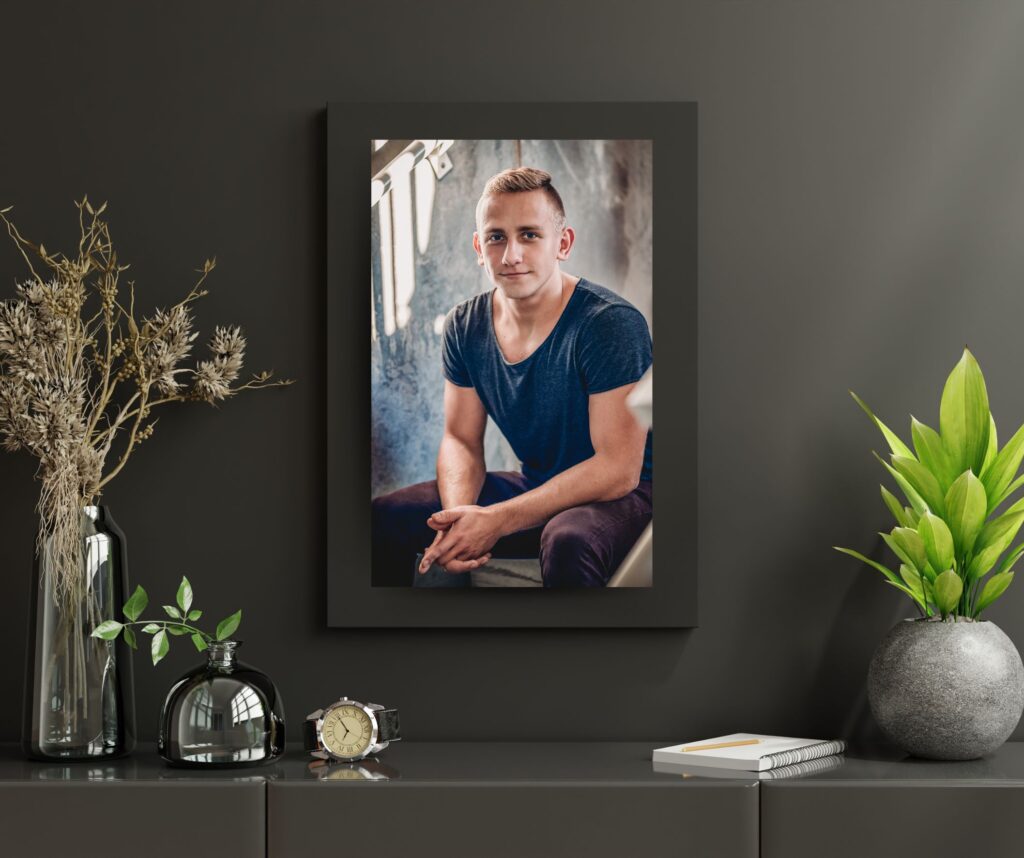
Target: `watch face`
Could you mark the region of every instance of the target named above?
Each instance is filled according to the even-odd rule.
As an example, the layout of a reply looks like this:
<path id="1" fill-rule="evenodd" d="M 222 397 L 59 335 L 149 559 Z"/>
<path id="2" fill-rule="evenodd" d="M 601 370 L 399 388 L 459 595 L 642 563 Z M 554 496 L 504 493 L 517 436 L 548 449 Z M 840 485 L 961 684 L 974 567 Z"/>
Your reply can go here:
<path id="1" fill-rule="evenodd" d="M 367 753 L 373 741 L 374 727 L 369 717 L 360 705 L 344 703 L 329 710 L 324 716 L 321 737 L 325 749 L 337 757 L 345 759 L 355 759 Z"/>

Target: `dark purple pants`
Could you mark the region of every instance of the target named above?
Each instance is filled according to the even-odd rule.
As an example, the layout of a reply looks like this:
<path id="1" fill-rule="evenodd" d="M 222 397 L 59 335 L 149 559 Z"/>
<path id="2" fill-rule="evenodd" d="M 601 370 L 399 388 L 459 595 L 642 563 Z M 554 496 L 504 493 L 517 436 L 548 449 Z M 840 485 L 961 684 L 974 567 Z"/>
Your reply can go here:
<path id="1" fill-rule="evenodd" d="M 497 558 L 539 558 L 544 587 L 604 587 L 652 518 L 652 482 L 641 482 L 633 492 L 615 501 L 597 502 L 570 508 L 554 516 L 544 525 L 516 532 L 499 540 L 490 553 Z M 442 508 L 436 480 L 412 485 L 374 499 L 372 503 L 372 580 L 374 586 L 412 586 L 417 574 L 415 560 L 433 541 L 436 533 L 425 523 L 431 515 Z M 530 488 L 522 474 L 510 472 L 487 472 L 477 504 L 487 506 L 518 496 Z"/>

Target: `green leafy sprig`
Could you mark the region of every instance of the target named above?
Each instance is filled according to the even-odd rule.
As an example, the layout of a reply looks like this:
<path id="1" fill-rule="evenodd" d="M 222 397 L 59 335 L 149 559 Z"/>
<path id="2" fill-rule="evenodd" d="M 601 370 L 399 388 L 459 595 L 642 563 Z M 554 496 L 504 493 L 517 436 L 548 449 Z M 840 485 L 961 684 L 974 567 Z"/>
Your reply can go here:
<path id="1" fill-rule="evenodd" d="M 203 611 L 192 608 L 194 593 L 187 577 L 183 577 L 176 595 L 177 606 L 163 604 L 163 610 L 170 619 L 157 621 L 139 619 L 149 603 L 148 594 L 139 585 L 123 607 L 123 612 L 128 621 L 124 623 L 113 620 L 105 621 L 94 629 L 91 636 L 106 640 L 115 640 L 119 634 L 123 634 L 125 642 L 134 650 L 139 648 L 133 627 L 141 626 L 141 633 L 153 635 L 150 648 L 153 664 L 157 664 L 169 651 L 169 636 L 189 636 L 198 651 L 203 652 L 213 643 L 229 639 L 240 624 L 242 611 L 238 610 L 218 623 L 214 636 L 190 624 L 201 618 Z"/>
<path id="2" fill-rule="evenodd" d="M 903 494 L 908 506 L 882 485 L 882 499 L 897 524 L 890 532 L 879 534 L 899 560 L 899 573 L 852 549 L 835 547 L 881 572 L 888 583 L 911 598 L 924 617 L 977 619 L 1013 582 L 1015 565 L 1024 555 L 1024 542 L 1013 544 L 1024 521 L 1024 498 L 1011 503 L 1011 497 L 1024 483 L 1019 471 L 1024 455 L 1024 425 L 1000 449 L 982 370 L 967 348 L 948 377 L 941 396 L 938 432 L 911 417 L 912 449 L 887 427 L 856 394 L 850 394 L 880 431 L 891 451 L 890 462 L 875 454 Z"/>

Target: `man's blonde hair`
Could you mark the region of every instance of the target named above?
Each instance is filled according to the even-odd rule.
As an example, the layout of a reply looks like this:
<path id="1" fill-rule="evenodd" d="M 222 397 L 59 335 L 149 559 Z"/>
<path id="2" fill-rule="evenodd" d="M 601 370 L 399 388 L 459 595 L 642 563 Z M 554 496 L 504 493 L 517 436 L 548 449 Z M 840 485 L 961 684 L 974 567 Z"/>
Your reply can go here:
<path id="1" fill-rule="evenodd" d="M 539 190 L 544 191 L 555 212 L 555 226 L 559 231 L 565 227 L 566 221 L 564 206 L 560 195 L 551 182 L 552 176 L 545 171 L 530 167 L 519 167 L 505 170 L 490 178 L 486 184 L 477 206 L 476 215 L 479 224 L 482 205 L 487 198 L 500 194 L 529 192 Z"/>

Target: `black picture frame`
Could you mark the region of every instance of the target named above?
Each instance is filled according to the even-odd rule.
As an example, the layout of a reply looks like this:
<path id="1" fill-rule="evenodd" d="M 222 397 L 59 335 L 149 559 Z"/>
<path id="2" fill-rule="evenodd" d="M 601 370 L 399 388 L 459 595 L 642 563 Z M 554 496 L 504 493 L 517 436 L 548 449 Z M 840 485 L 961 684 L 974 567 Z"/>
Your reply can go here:
<path id="1" fill-rule="evenodd" d="M 697 626 L 698 610 L 698 430 L 697 104 L 692 102 L 550 103 L 329 103 L 327 113 L 327 301 L 326 334 L 327 474 L 327 625 L 333 627 L 558 628 L 611 627 L 682 628 Z M 370 299 L 369 141 L 373 139 L 649 139 L 653 141 L 653 278 L 656 423 L 654 507 L 659 523 L 655 544 L 653 586 L 648 588 L 596 589 L 448 589 L 372 587 L 370 569 L 370 352 L 367 339 Z"/>

